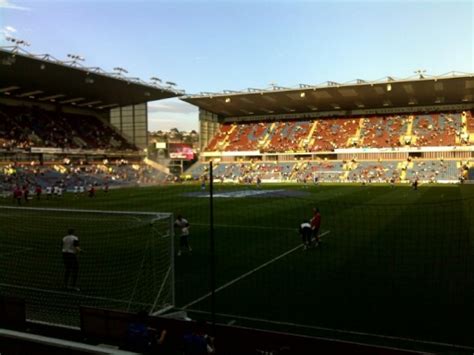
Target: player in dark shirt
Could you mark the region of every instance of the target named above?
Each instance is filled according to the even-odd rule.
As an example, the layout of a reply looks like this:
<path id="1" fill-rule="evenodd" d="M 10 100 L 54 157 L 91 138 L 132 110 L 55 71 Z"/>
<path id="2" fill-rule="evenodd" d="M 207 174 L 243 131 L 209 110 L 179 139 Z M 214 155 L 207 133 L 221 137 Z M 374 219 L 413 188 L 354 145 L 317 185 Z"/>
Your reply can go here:
<path id="1" fill-rule="evenodd" d="M 306 250 L 311 244 L 312 235 L 312 231 L 311 224 L 308 222 L 304 222 L 302 223 L 301 223 L 299 228 L 299 232 L 302 238 L 303 245 L 304 250 Z"/>
<path id="2" fill-rule="evenodd" d="M 16 186 L 13 192 L 13 196 L 15 200 L 16 199 L 18 205 L 21 205 L 21 201 L 23 196 L 23 193 L 20 187 L 18 186 Z"/>
<path id="3" fill-rule="evenodd" d="M 321 223 L 321 215 L 319 210 L 316 206 L 313 209 L 313 216 L 310 221 L 312 232 L 312 238 L 315 242 L 315 246 L 318 246 L 321 241 L 321 239 L 319 235 L 319 231 Z"/>
<path id="4" fill-rule="evenodd" d="M 40 200 L 42 192 L 42 189 L 40 185 L 37 185 L 35 189 L 35 193 L 36 193 L 37 200 Z"/>

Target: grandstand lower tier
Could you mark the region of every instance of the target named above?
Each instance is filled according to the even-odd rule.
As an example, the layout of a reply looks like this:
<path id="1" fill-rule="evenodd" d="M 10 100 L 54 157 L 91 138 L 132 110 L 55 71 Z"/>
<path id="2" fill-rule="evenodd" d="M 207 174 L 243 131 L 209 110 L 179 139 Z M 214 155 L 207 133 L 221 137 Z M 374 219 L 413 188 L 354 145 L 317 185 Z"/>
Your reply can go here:
<path id="1" fill-rule="evenodd" d="M 421 182 L 458 183 L 467 177 L 467 171 L 474 161 L 464 160 L 447 160 L 443 159 L 433 160 L 409 160 L 366 161 L 326 160 L 301 160 L 270 162 L 252 161 L 230 162 L 218 162 L 213 164 L 213 178 L 222 182 L 242 182 L 249 183 L 259 180 L 263 182 L 292 182 L 311 183 L 326 182 L 385 183 L 410 182 L 417 180 Z M 209 162 L 197 162 L 185 172 L 182 178 L 188 180 L 194 180 L 207 179 L 209 174 Z"/>
<path id="2" fill-rule="evenodd" d="M 28 163 L 7 163 L 3 165 L 0 164 L 0 192 L 4 195 L 10 195 L 16 187 L 22 190 L 28 189 L 32 196 L 39 186 L 44 194 L 47 188 L 52 188 L 59 187 L 63 191 L 87 191 L 91 186 L 109 188 L 128 186 L 134 186 L 138 184 L 158 184 L 167 181 L 170 177 L 168 174 L 142 162 L 129 162 L 124 160 L 111 163 L 106 161 L 100 162 L 73 163 L 69 162 L 51 162 L 40 165 Z"/>

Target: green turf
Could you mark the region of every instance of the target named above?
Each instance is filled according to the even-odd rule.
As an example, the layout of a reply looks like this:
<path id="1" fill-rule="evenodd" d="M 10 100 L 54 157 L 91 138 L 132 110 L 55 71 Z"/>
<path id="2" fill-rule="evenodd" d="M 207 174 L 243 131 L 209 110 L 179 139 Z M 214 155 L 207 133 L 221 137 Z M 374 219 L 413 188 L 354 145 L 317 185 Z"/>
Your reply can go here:
<path id="1" fill-rule="evenodd" d="M 296 231 L 300 222 L 311 217 L 311 207 L 317 205 L 322 212 L 322 231 L 330 231 L 320 248 L 304 251 L 300 248 L 216 293 L 216 308 L 219 320 L 306 334 L 351 334 L 334 331 L 348 331 L 474 346 L 474 237 L 471 229 L 474 219 L 474 186 L 423 185 L 417 192 L 406 186 L 326 185 L 305 189 L 297 185 L 270 185 L 263 188 L 305 191 L 308 195 L 297 197 L 216 198 L 214 202 L 216 253 L 216 286 L 222 286 L 299 245 L 301 241 Z M 176 257 L 175 272 L 176 306 L 182 307 L 209 293 L 209 199 L 183 196 L 188 192 L 199 191 L 198 185 L 176 185 L 172 186 L 115 190 L 92 199 L 85 197 L 77 199 L 67 195 L 60 201 L 31 201 L 30 206 L 92 209 L 149 211 L 181 213 L 190 221 L 193 254 Z M 115 224 L 98 222 L 86 226 L 78 219 L 76 228 L 84 249 L 90 251 L 81 257 L 80 286 L 83 294 L 93 296 L 100 295 L 121 300 L 130 298 L 131 286 L 138 275 L 149 280 L 162 278 L 164 274 L 140 275 L 142 256 L 141 249 L 147 244 L 146 231 L 135 230 L 131 239 L 127 230 L 101 235 Z M 27 218 L 22 227 L 31 231 L 29 238 L 18 243 L 5 237 L 15 225 L 2 220 L 0 264 L 7 272 L 0 276 L 2 283 L 26 282 L 55 290 L 62 284 L 62 261 L 52 252 L 41 254 L 38 245 L 57 245 L 62 235 L 47 232 L 52 228 L 43 222 Z M 210 299 L 206 298 L 187 309 L 202 317 L 209 317 Z M 51 294 L 47 302 L 63 304 L 71 297 L 67 294 Z M 215 191 L 251 190 L 255 187 L 218 185 Z M 100 256 L 94 256 L 94 249 L 105 249 L 109 251 L 107 258 L 96 264 Z M 145 301 L 156 291 L 156 286 L 149 292 L 143 289 Z M 15 293 L 20 291 L 0 286 L 2 292 Z M 111 302 L 110 307 L 123 308 L 123 304 Z M 153 258 L 150 254 L 144 264 L 152 263 Z M 31 245 L 32 250 L 14 249 Z M 9 199 L 4 204 L 14 205 Z"/>

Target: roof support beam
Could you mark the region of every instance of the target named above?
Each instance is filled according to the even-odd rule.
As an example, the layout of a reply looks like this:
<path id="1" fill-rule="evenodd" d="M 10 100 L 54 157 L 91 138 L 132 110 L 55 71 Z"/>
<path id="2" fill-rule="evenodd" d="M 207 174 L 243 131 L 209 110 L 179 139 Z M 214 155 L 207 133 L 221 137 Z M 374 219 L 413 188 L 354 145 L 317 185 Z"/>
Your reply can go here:
<path id="1" fill-rule="evenodd" d="M 82 103 L 78 105 L 79 107 L 90 106 L 103 102 L 100 100 L 96 100 L 94 101 L 90 101 L 83 103 Z"/>
<path id="2" fill-rule="evenodd" d="M 21 98 L 23 97 L 26 97 L 34 95 L 43 93 L 43 91 L 41 90 L 36 90 L 32 91 L 26 92 L 18 95 L 16 96 Z"/>
<path id="3" fill-rule="evenodd" d="M 73 103 L 85 100 L 85 98 L 79 97 L 78 98 L 74 98 L 66 100 L 59 102 L 62 104 Z"/>
<path id="4" fill-rule="evenodd" d="M 15 86 L 8 86 L 10 87 L 0 88 L 0 93 L 7 92 L 8 92 L 19 89 L 21 87 Z"/>
<path id="5" fill-rule="evenodd" d="M 55 95 L 51 95 L 39 98 L 38 99 L 39 101 L 43 101 L 52 100 L 63 97 L 65 97 L 65 95 L 63 94 L 57 94 Z"/>

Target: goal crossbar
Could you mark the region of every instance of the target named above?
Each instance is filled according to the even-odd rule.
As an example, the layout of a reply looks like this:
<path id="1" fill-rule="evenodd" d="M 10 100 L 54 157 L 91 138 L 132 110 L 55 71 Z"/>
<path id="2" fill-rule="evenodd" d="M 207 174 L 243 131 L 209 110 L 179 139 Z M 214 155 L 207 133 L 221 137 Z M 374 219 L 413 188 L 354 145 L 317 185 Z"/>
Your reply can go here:
<path id="1" fill-rule="evenodd" d="M 74 209 L 52 208 L 28 207 L 6 206 L 0 206 L 0 209 L 19 210 L 41 211 L 60 212 L 68 212 L 91 213 L 105 214 L 126 215 L 132 215 L 153 216 L 157 219 L 164 219 L 169 218 L 174 214 L 167 212 L 154 212 L 132 211 L 120 211 L 106 210 L 84 209 Z"/>

